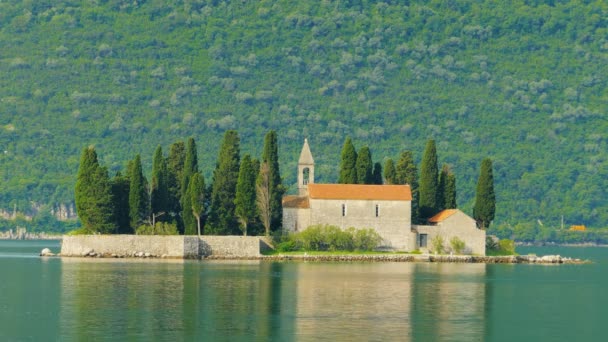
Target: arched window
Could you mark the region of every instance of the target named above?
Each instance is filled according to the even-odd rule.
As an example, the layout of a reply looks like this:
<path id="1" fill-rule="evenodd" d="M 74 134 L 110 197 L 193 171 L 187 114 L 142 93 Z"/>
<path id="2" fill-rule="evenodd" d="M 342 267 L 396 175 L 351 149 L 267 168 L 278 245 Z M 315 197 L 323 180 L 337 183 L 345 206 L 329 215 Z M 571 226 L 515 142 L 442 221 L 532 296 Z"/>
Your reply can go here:
<path id="1" fill-rule="evenodd" d="M 310 170 L 307 166 L 306 168 L 304 168 L 302 173 L 304 174 L 302 176 L 303 184 L 306 185 L 309 183 L 310 177 Z"/>

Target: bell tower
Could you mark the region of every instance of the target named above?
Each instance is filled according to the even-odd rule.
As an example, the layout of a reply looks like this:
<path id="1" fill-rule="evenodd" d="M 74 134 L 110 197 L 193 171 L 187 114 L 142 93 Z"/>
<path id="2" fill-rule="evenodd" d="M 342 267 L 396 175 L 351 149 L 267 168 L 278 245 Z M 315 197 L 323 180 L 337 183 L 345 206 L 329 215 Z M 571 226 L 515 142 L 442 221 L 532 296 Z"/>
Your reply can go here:
<path id="1" fill-rule="evenodd" d="M 304 196 L 308 195 L 308 184 L 314 184 L 314 162 L 308 143 L 307 139 L 305 139 L 299 159 L 298 164 L 298 192 L 300 196 Z"/>

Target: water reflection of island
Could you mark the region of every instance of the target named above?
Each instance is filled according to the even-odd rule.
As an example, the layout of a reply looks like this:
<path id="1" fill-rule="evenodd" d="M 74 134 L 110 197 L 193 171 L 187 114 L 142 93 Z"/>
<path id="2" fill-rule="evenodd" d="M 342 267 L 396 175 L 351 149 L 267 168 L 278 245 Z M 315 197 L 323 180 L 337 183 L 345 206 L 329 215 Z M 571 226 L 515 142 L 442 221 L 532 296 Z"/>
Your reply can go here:
<path id="1" fill-rule="evenodd" d="M 456 336 L 463 340 L 482 340 L 484 335 L 485 276 L 486 264 L 352 263 L 287 263 L 251 262 L 198 262 L 182 261 L 152 262 L 87 259 L 62 259 L 62 285 L 60 325 L 61 337 L 65 340 L 94 340 L 102 338 L 181 340 L 215 340 L 230 337 L 234 340 L 268 339 L 281 340 L 440 340 Z"/>
<path id="2" fill-rule="evenodd" d="M 302 264 L 298 270 L 297 335 L 307 340 L 334 337 L 346 340 L 449 340 L 457 336 L 459 340 L 483 340 L 484 333 L 485 275 L 485 264 L 418 264 L 384 263 L 380 264 Z"/>

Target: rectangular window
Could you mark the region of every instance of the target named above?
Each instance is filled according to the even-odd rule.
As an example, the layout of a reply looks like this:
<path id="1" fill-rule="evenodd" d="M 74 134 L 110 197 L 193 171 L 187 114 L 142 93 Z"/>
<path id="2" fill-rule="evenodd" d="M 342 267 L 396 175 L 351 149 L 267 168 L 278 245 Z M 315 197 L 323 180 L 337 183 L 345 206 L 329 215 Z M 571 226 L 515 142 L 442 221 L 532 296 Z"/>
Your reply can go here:
<path id="1" fill-rule="evenodd" d="M 428 247 L 427 246 L 427 234 L 420 234 L 419 237 L 419 247 L 424 248 Z"/>
<path id="2" fill-rule="evenodd" d="M 342 216 L 346 216 L 346 205 L 344 204 L 342 204 Z"/>
<path id="3" fill-rule="evenodd" d="M 375 216 L 378 217 L 379 217 L 379 206 L 377 203 L 375 206 Z"/>

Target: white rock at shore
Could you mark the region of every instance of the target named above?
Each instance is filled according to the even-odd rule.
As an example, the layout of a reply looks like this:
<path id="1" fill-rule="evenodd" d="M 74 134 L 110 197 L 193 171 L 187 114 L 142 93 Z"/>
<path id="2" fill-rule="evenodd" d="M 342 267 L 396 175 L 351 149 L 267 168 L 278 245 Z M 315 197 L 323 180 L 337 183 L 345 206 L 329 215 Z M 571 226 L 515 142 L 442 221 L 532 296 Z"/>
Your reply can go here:
<path id="1" fill-rule="evenodd" d="M 55 254 L 51 252 L 52 251 L 48 248 L 44 248 L 40 253 L 40 256 L 55 256 Z"/>

